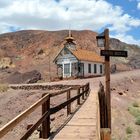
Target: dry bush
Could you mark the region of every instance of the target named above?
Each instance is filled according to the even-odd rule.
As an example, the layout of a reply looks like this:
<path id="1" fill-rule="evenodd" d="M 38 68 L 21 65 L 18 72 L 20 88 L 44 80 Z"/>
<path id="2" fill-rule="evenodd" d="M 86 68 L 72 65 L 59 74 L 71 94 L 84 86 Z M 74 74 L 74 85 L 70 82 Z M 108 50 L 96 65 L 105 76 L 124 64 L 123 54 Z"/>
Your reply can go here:
<path id="1" fill-rule="evenodd" d="M 131 114 L 135 117 L 136 117 L 140 116 L 140 109 L 137 107 L 130 106 L 128 109 L 128 110 L 130 113 Z"/>
<path id="2" fill-rule="evenodd" d="M 133 132 L 132 128 L 130 126 L 126 128 L 126 133 L 128 134 L 132 134 Z"/>
<path id="3" fill-rule="evenodd" d="M 0 84 L 0 92 L 6 92 L 9 88 L 10 87 L 6 84 Z"/>
<path id="4" fill-rule="evenodd" d="M 138 102 L 134 102 L 133 105 L 133 107 L 139 107 L 139 106 Z"/>
<path id="5" fill-rule="evenodd" d="M 139 117 L 136 117 L 135 125 L 136 123 L 136 125 L 140 125 L 140 116 L 138 116 Z"/>

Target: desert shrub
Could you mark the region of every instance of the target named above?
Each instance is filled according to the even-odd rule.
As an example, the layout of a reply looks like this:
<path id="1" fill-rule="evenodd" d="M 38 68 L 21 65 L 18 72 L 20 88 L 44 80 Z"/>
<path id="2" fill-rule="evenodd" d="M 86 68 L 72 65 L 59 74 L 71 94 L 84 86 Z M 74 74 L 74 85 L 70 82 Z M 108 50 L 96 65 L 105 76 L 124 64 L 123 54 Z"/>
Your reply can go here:
<path id="1" fill-rule="evenodd" d="M 133 105 L 133 107 L 139 107 L 139 106 L 138 102 L 134 102 Z"/>
<path id="2" fill-rule="evenodd" d="M 130 140 L 131 139 L 131 135 L 127 135 L 126 138 L 125 136 L 123 140 Z"/>
<path id="3" fill-rule="evenodd" d="M 128 137 L 126 137 L 122 140 L 129 140 Z"/>
<path id="4" fill-rule="evenodd" d="M 131 127 L 130 126 L 126 128 L 126 133 L 128 134 L 132 134 L 133 132 Z"/>
<path id="5" fill-rule="evenodd" d="M 111 140 L 118 140 L 115 138 L 111 138 Z"/>
<path id="6" fill-rule="evenodd" d="M 8 89 L 9 88 L 8 85 L 4 84 L 0 84 L 0 92 L 6 92 Z"/>
<path id="7" fill-rule="evenodd" d="M 140 125 L 140 108 L 139 104 L 135 102 L 134 104 L 133 102 L 133 106 L 129 107 L 128 106 L 128 110 L 136 119 L 135 123 L 136 125 Z"/>
<path id="8" fill-rule="evenodd" d="M 140 116 L 138 116 L 139 117 L 136 117 L 135 125 L 136 123 L 136 125 L 140 125 Z"/>
<path id="9" fill-rule="evenodd" d="M 140 116 L 140 109 L 137 107 L 130 106 L 132 107 L 128 107 L 128 111 L 135 117 L 136 117 Z"/>

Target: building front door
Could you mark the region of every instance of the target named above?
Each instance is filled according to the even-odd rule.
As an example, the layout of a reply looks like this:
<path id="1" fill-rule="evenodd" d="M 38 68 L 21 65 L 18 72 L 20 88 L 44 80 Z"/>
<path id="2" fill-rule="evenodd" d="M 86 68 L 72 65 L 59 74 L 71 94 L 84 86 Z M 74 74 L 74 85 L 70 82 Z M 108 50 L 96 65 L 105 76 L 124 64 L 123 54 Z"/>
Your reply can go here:
<path id="1" fill-rule="evenodd" d="M 71 75 L 71 63 L 65 63 L 67 64 L 63 64 L 63 77 L 70 77 Z"/>

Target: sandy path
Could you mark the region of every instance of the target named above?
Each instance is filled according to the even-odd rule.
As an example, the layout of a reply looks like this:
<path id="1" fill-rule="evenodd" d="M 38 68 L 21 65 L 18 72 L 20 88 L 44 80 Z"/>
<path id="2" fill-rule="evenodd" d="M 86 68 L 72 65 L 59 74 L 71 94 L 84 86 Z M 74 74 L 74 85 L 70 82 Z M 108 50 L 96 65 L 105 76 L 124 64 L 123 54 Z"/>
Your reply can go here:
<path id="1" fill-rule="evenodd" d="M 126 111 L 129 102 L 131 102 L 138 98 L 140 98 L 140 96 L 136 94 L 131 94 L 133 93 L 137 93 L 135 92 L 140 91 L 140 81 L 137 79 L 140 79 L 140 70 L 134 70 L 136 71 L 131 71 L 119 73 L 111 75 L 111 86 L 116 88 L 116 90 L 112 92 L 112 107 L 117 109 L 116 112 L 122 109 L 124 111 Z M 4 93 L 0 93 L 0 127 L 1 127 L 21 112 L 27 108 L 41 97 L 44 91 L 28 91 L 20 90 L 16 91 L 14 90 L 9 90 L 8 92 Z M 31 116 L 32 119 L 27 118 L 27 120 L 21 123 L 11 132 L 5 137 L 1 140 L 18 140 L 21 135 L 26 131 L 27 124 L 31 124 L 35 122 L 40 117 L 41 113 L 41 108 L 40 108 L 34 112 Z M 42 83 L 45 84 L 50 84 L 48 85 L 57 84 L 68 84 L 72 85 L 77 84 L 84 84 L 88 82 L 90 82 L 90 87 L 92 90 L 97 89 L 100 81 L 104 82 L 104 77 L 96 77 L 98 78 L 93 78 L 81 79 L 71 80 L 47 83 Z M 61 112 L 51 117 L 53 121 L 54 119 L 54 123 L 52 120 L 52 126 L 56 126 L 57 127 L 62 123 L 65 118 L 66 120 L 66 112 L 64 108 Z M 61 97 L 54 99 L 51 103 L 52 106 L 62 102 L 67 97 L 63 96 L 59 96 Z M 113 125 L 116 126 L 114 129 L 116 132 L 118 128 L 117 125 L 121 126 L 118 122 L 114 120 Z M 122 96 L 118 95 L 118 92 L 123 92 L 127 90 L 128 89 L 129 91 L 125 93 L 125 96 Z M 129 116 L 126 112 L 128 119 L 133 117 Z M 126 115 L 122 115 L 123 118 Z M 121 122 L 124 123 L 120 120 L 119 120 L 121 124 Z M 119 134 L 114 134 L 115 136 Z M 116 116 L 115 115 L 115 120 L 116 120 Z M 127 123 L 126 120 L 125 123 Z"/>

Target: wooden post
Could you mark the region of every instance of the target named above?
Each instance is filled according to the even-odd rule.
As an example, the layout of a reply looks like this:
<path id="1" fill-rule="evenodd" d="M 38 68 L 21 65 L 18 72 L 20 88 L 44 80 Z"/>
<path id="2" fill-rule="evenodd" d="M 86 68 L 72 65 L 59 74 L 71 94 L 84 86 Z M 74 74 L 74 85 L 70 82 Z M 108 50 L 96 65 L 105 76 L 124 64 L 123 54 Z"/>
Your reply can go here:
<path id="1" fill-rule="evenodd" d="M 82 88 L 82 94 L 85 90 L 83 89 L 85 89 L 84 85 Z M 83 93 L 82 98 L 84 101 L 84 95 Z"/>
<path id="2" fill-rule="evenodd" d="M 110 57 L 109 56 L 105 56 L 105 75 L 106 89 L 107 108 L 108 123 L 108 128 L 112 129 L 111 128 L 111 102 L 110 87 Z M 104 32 L 105 36 L 105 50 L 109 50 L 109 31 L 107 28 Z"/>
<path id="3" fill-rule="evenodd" d="M 86 94 L 85 92 L 86 96 L 90 95 L 88 94 L 89 90 L 89 83 L 87 83 L 85 88 L 86 92 Z"/>
<path id="4" fill-rule="evenodd" d="M 49 115 L 46 120 L 42 123 L 42 138 L 46 139 L 47 138 L 50 136 L 50 115 Z M 47 111 L 51 110 L 50 109 L 50 96 L 49 94 L 49 99 L 44 103 L 42 105 L 42 115 Z M 43 96 L 44 96 L 44 95 L 43 94 Z"/>
<path id="5" fill-rule="evenodd" d="M 90 88 L 90 84 L 88 82 L 88 95 L 89 97 Z"/>
<path id="6" fill-rule="evenodd" d="M 84 89 L 86 92 L 85 93 L 86 98 L 87 96 L 87 83 L 84 87 Z"/>
<path id="7" fill-rule="evenodd" d="M 67 106 L 67 114 L 68 116 L 71 112 L 71 104 L 70 102 Z M 67 101 L 71 98 L 70 94 L 70 90 L 68 90 L 67 93 Z"/>
<path id="8" fill-rule="evenodd" d="M 101 140 L 111 140 L 111 132 L 109 128 L 102 128 L 101 131 Z"/>
<path id="9" fill-rule="evenodd" d="M 80 96 L 77 100 L 77 104 L 80 105 Z M 78 96 L 80 93 L 80 88 L 78 88 L 77 93 Z"/>
<path id="10" fill-rule="evenodd" d="M 108 126 L 107 113 L 107 109 L 106 96 L 104 91 L 104 87 L 102 83 L 100 81 L 100 86 L 99 84 L 100 89 L 98 93 L 99 98 L 100 112 L 100 124 L 101 128 L 107 128 Z"/>

